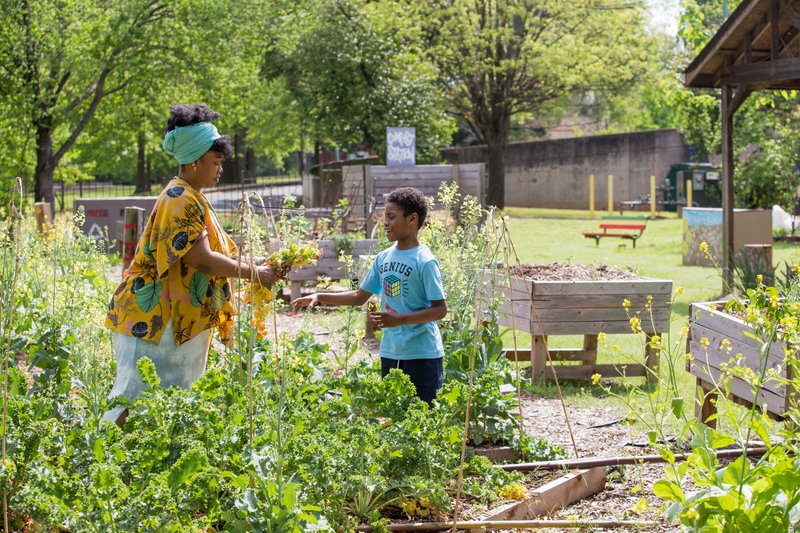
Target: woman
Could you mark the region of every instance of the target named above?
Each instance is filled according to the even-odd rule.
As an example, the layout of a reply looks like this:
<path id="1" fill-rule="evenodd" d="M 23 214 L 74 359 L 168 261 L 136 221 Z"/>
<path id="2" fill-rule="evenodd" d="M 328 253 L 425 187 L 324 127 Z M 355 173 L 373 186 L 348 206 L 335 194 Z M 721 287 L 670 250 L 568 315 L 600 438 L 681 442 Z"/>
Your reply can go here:
<path id="1" fill-rule="evenodd" d="M 222 228 L 212 207 L 201 191 L 214 186 L 220 180 L 223 159 L 232 155 L 230 138 L 219 134 L 211 122 L 220 115 L 204 105 L 172 105 L 162 146 L 166 152 L 177 159 L 180 165 L 179 173 L 160 194 L 137 246 L 135 256 L 110 302 L 106 325 L 114 331 L 114 348 L 117 359 L 117 374 L 109 399 L 120 395 L 134 400 L 145 387 L 136 368 L 139 358 L 147 356 L 154 362 L 162 386 L 188 387 L 204 373 L 212 330 L 228 323 L 235 311 L 232 305 L 232 289 L 228 278 L 237 277 L 248 279 L 252 276 L 265 286 L 272 286 L 282 274 L 268 266 L 252 267 L 235 259 L 238 249 Z M 128 414 L 124 407 L 118 406 L 108 411 L 104 417 L 122 426 Z"/>

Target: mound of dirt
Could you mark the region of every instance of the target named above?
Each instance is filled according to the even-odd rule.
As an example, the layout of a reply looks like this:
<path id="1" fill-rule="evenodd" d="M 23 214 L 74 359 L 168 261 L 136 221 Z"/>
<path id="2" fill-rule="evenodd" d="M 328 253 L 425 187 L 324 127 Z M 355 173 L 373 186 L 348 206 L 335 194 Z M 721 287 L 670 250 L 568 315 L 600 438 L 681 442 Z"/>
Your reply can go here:
<path id="1" fill-rule="evenodd" d="M 637 279 L 641 277 L 632 272 L 604 265 L 586 266 L 588 265 L 556 262 L 549 264 L 511 266 L 510 271 L 512 275 L 536 280 L 557 281 L 585 281 Z"/>

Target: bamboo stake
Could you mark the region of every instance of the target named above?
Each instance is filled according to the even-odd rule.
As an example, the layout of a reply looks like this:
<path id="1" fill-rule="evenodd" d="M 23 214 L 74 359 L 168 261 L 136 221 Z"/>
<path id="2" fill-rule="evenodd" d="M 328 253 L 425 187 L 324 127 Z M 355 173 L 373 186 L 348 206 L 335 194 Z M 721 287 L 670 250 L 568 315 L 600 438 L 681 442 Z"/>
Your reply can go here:
<path id="1" fill-rule="evenodd" d="M 564 415 L 565 421 L 576 458 L 579 454 L 571 425 L 568 412 L 555 367 L 553 366 L 548 347 L 546 336 L 543 336 L 543 348 L 547 359 L 550 365 L 554 381 Z M 531 285 L 526 283 L 525 285 L 528 292 L 528 298 L 531 303 L 531 308 L 535 319 L 541 330 L 541 325 L 531 292 Z M 521 264 L 520 260 L 513 242 L 510 237 L 510 232 L 504 219 L 503 224 L 504 232 L 508 234 L 508 242 L 513 253 L 518 266 Z"/>
<path id="2" fill-rule="evenodd" d="M 472 347 L 473 348 L 470 357 L 470 374 L 468 386 L 468 394 L 465 412 L 465 420 L 460 459 L 459 470 L 453 516 L 453 524 L 458 523 L 458 516 L 460 499 L 463 486 L 463 474 L 469 429 L 470 414 L 474 377 L 475 361 L 477 353 L 477 347 L 480 337 L 480 331 L 477 324 L 476 324 Z M 481 303 L 484 301 L 482 296 L 478 298 L 477 307 L 477 315 L 480 316 Z M 490 257 L 495 257 L 497 253 L 500 242 L 497 238 L 497 245 Z M 486 257 L 486 252 L 488 245 L 488 241 L 484 240 L 483 255 L 481 256 Z M 493 218 L 490 212 L 490 220 L 494 220 Z M 455 526 L 452 531 L 455 532 Z"/>
<path id="3" fill-rule="evenodd" d="M 466 521 L 457 523 L 451 522 L 421 522 L 401 524 L 392 524 L 385 526 L 385 530 L 392 531 L 439 531 L 447 529 L 460 529 L 464 530 L 479 529 L 484 531 L 506 529 L 523 529 L 528 530 L 550 528 L 580 529 L 585 528 L 625 528 L 629 530 L 638 529 L 652 531 L 658 522 L 652 521 L 618 520 L 514 520 L 512 521 Z M 371 526 L 359 526 L 357 532 L 371 532 L 377 530 Z"/>
<path id="4" fill-rule="evenodd" d="M 522 407 L 521 388 L 521 380 L 519 364 L 514 365 L 515 370 L 516 390 L 517 396 L 520 434 L 521 438 L 525 438 L 525 431 L 524 416 Z M 504 224 L 503 238 L 504 242 L 504 265 L 506 265 L 506 278 L 508 282 L 509 294 L 512 292 L 511 273 L 509 268 L 510 260 L 509 250 L 510 246 L 509 242 L 510 236 Z M 515 354 L 518 350 L 517 331 L 515 320 L 515 313 L 511 312 L 511 327 L 513 347 Z"/>
<path id="5" fill-rule="evenodd" d="M 668 462 L 660 455 L 645 455 L 639 456 L 594 457 L 590 458 L 512 464 L 494 465 L 493 468 L 509 471 L 518 471 L 523 472 L 539 470 L 574 469 L 580 469 L 607 466 L 632 465 L 646 463 L 664 463 Z M 747 457 L 760 457 L 768 453 L 769 449 L 765 447 L 749 448 L 748 449 L 720 450 L 716 452 L 717 459 L 725 459 L 736 458 L 746 453 Z M 685 461 L 691 454 L 674 454 L 675 462 Z"/>
<path id="6" fill-rule="evenodd" d="M 15 248 L 14 267 L 11 286 L 9 291 L 8 300 L 9 307 L 8 314 L 5 320 L 7 324 L 2 332 L 6 338 L 3 366 L 3 401 L 2 424 L 2 450 L 1 459 L 4 466 L 7 459 L 7 419 L 9 363 L 9 359 L 11 348 L 11 328 L 13 324 L 14 307 L 13 303 L 14 295 L 20 269 L 21 226 L 22 216 L 21 211 L 14 205 L 14 192 L 18 192 L 20 203 L 22 203 L 23 195 L 23 188 L 21 178 L 17 177 L 11 195 L 9 207 L 9 218 L 16 223 L 14 227 Z M 4 489 L 2 495 L 2 507 L 4 531 L 9 532 L 8 513 L 8 491 Z M 0 321 L 0 329 L 4 323 Z"/>

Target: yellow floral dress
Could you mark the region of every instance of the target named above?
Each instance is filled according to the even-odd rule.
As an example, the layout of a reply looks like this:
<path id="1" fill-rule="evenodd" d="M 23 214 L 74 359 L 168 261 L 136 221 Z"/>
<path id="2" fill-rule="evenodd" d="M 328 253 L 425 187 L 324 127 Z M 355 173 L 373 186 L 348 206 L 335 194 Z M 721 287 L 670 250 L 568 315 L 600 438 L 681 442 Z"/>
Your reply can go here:
<path id="1" fill-rule="evenodd" d="M 174 178 L 160 194 L 138 244 L 134 258 L 109 303 L 106 326 L 120 333 L 159 344 L 167 322 L 171 319 L 175 345 L 178 346 L 206 330 L 228 325 L 234 313 L 231 284 L 227 278 L 210 276 L 191 267 L 182 258 L 200 237 L 207 236 L 211 250 L 233 257 L 238 249 L 222 228 L 212 207 L 204 195 L 180 178 Z"/>

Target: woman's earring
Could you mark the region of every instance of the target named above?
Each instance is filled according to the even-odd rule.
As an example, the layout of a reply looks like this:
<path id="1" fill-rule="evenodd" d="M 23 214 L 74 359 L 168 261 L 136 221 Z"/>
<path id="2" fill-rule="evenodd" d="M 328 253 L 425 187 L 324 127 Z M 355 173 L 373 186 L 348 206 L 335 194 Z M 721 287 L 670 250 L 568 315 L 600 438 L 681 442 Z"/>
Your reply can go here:
<path id="1" fill-rule="evenodd" d="M 193 171 L 196 172 L 197 170 L 197 163 L 195 162 L 192 163 Z"/>

